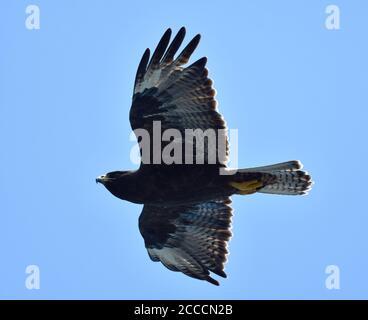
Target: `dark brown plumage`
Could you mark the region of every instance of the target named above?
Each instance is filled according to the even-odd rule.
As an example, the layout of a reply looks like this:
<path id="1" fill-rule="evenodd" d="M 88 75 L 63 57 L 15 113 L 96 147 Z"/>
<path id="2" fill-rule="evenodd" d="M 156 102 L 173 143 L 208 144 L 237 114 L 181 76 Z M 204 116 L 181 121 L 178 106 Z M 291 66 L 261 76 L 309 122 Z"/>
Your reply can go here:
<path id="1" fill-rule="evenodd" d="M 178 161 L 167 165 L 161 161 L 171 159 L 171 153 L 165 154 L 166 147 L 173 145 L 177 142 L 173 137 L 157 145 L 152 138 L 149 143 L 150 150 L 159 149 L 158 155 L 151 151 L 146 159 L 145 152 L 141 150 L 142 162 L 139 169 L 135 171 L 116 171 L 97 178 L 110 192 L 119 198 L 144 205 L 139 221 L 139 228 L 152 261 L 160 261 L 170 270 L 179 271 L 189 276 L 218 285 L 217 281 L 210 276 L 210 271 L 225 278 L 224 266 L 228 252 L 227 245 L 231 235 L 231 217 L 230 196 L 234 194 L 250 194 L 256 192 L 280 194 L 304 194 L 310 189 L 311 181 L 310 176 L 301 170 L 301 165 L 297 160 L 258 168 L 242 169 L 231 175 L 220 175 L 220 169 L 228 170 L 226 164 L 229 150 L 226 134 L 226 124 L 218 111 L 212 82 L 208 77 L 207 58 L 203 57 L 187 67 L 183 67 L 189 60 L 200 40 L 200 35 L 195 36 L 179 54 L 175 56 L 185 37 L 185 28 L 181 28 L 170 44 L 171 28 L 165 32 L 150 59 L 150 50 L 146 49 L 139 64 L 135 80 L 133 99 L 129 117 L 131 125 L 142 147 L 144 140 L 138 131 L 144 129 L 153 138 L 155 125 L 159 122 L 162 132 L 168 129 L 176 129 L 185 139 L 178 142 L 177 147 L 182 151 Z M 208 140 L 200 147 L 198 140 L 185 137 L 186 129 L 214 130 L 216 143 L 212 143 Z M 187 163 L 188 149 L 187 142 L 191 148 L 193 163 Z M 221 152 L 221 141 L 225 147 Z M 214 153 L 214 161 L 209 160 Z"/>

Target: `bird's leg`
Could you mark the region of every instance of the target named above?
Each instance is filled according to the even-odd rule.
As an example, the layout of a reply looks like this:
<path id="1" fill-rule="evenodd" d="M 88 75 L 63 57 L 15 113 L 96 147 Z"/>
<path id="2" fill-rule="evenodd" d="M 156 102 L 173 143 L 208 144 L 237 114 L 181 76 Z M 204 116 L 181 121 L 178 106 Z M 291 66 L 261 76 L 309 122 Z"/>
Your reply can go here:
<path id="1" fill-rule="evenodd" d="M 254 179 L 252 180 L 241 182 L 235 182 L 233 181 L 229 183 L 232 187 L 238 190 L 237 194 L 245 195 L 254 193 L 258 190 L 257 189 L 263 186 L 263 184 L 261 181 Z"/>

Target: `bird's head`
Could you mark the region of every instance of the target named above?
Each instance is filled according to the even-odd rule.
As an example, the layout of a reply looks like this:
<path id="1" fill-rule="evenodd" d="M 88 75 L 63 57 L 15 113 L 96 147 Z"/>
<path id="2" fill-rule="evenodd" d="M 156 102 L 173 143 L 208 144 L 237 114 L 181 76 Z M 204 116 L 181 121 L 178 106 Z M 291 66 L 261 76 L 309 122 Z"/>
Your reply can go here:
<path id="1" fill-rule="evenodd" d="M 96 183 L 100 183 L 106 186 L 115 182 L 122 177 L 128 172 L 126 171 L 115 171 L 107 173 L 104 175 L 102 175 L 96 178 Z"/>
<path id="2" fill-rule="evenodd" d="M 106 189 L 112 193 L 115 196 L 121 199 L 126 200 L 133 202 L 137 201 L 133 196 L 137 190 L 134 177 L 132 175 L 133 171 L 113 171 L 115 172 L 110 172 L 104 175 L 102 175 L 96 178 L 96 183 L 100 183 L 104 185 Z"/>

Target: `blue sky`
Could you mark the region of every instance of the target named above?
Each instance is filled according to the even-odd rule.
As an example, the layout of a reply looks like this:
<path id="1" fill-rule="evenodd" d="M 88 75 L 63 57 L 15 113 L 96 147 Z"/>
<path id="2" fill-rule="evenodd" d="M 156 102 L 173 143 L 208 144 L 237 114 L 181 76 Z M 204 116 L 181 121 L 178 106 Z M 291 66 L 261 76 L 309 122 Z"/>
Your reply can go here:
<path id="1" fill-rule="evenodd" d="M 2 2 L 0 24 L 0 163 L 2 168 L 0 231 L 0 298 L 38 299 L 43 298 L 98 299 L 265 299 L 286 298 L 323 299 L 368 298 L 368 248 L 366 195 L 367 189 L 367 94 L 368 54 L 366 17 L 368 10 L 367 1 L 185 1 L 135 1 L 128 4 L 121 1 L 9 1 Z M 264 194 L 233 198 L 234 218 L 229 260 L 226 269 L 228 276 L 218 287 L 169 271 L 160 264 L 149 261 L 137 224 L 141 206 L 119 200 L 95 183 L 95 176 L 117 169 L 135 169 L 129 158 L 131 146 L 128 116 L 136 68 L 145 48 L 153 48 L 168 26 L 176 31 L 186 25 L 188 38 L 200 32 L 203 40 L 191 59 L 207 56 L 210 75 L 216 85 L 218 105 L 230 128 L 239 129 L 239 167 L 249 167 L 300 158 L 316 183 L 307 197 L 283 197 Z M 341 30 L 325 29 L 325 7 L 331 3 L 339 6 L 341 13 Z M 40 290 L 28 290 L 25 286 L 25 266 L 33 264 L 40 267 Z M 325 267 L 336 264 L 340 270 L 340 290 L 328 290 L 325 286 Z M 26 8 L 30 3 L 40 7 L 40 30 L 25 29 Z"/>

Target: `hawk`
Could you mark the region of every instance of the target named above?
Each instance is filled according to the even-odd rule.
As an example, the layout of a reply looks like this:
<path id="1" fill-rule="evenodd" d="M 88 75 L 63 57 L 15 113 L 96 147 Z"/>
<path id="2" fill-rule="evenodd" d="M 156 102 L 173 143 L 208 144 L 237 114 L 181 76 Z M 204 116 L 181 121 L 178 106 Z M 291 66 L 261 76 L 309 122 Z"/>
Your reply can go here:
<path id="1" fill-rule="evenodd" d="M 227 168 L 227 158 L 229 153 L 225 122 L 218 110 L 212 81 L 208 77 L 207 58 L 203 57 L 189 66 L 185 66 L 199 43 L 200 35 L 196 35 L 178 55 L 177 53 L 184 39 L 186 31 L 183 26 L 170 43 L 171 28 L 165 32 L 150 59 L 150 50 L 146 49 L 140 61 L 136 75 L 130 115 L 130 124 L 138 139 L 142 158 L 139 169 L 132 171 L 114 171 L 98 177 L 95 181 L 103 184 L 115 197 L 135 203 L 144 205 L 139 220 L 139 229 L 151 260 L 160 262 L 170 270 L 181 272 L 188 276 L 218 285 L 218 281 L 211 277 L 212 273 L 222 277 L 226 277 L 224 270 L 228 252 L 228 242 L 232 234 L 230 229 L 232 214 L 230 197 L 235 194 L 246 195 L 258 192 L 262 193 L 288 195 L 302 195 L 309 191 L 312 183 L 310 175 L 303 171 L 300 161 L 290 161 L 261 167 L 233 170 Z M 175 136 L 166 137 L 162 136 L 159 144 L 150 139 L 144 146 L 158 151 L 159 159 L 151 152 L 143 159 L 144 154 L 143 137 L 138 130 L 145 130 L 150 138 L 154 135 L 154 129 L 156 124 L 160 124 L 161 133 L 173 128 L 185 138 L 179 139 Z M 189 139 L 185 134 L 188 129 L 215 132 L 215 143 L 206 136 L 199 146 L 198 135 Z M 176 161 L 167 161 L 175 150 L 180 151 Z M 164 158 L 165 148 L 174 145 L 168 154 Z M 215 158 L 210 159 L 209 154 L 215 154 Z"/>

